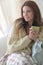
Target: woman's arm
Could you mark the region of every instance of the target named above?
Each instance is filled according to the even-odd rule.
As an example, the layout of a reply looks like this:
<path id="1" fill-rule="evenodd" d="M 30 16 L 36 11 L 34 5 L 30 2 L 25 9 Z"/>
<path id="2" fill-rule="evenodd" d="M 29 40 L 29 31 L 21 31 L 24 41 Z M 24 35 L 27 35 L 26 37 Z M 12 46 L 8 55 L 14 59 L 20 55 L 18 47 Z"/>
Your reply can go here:
<path id="1" fill-rule="evenodd" d="M 26 47 L 27 47 L 27 46 L 31 41 L 28 36 L 29 35 L 26 35 L 22 37 L 19 36 L 19 32 L 18 29 L 22 26 L 18 25 L 22 22 L 21 21 L 17 21 L 17 19 L 14 23 L 13 27 L 11 31 L 11 33 L 8 39 L 7 46 L 7 53 L 12 53 L 16 51 L 20 50 Z M 22 29 L 21 34 L 23 31 Z M 23 34 L 24 34 L 24 33 L 23 32 Z M 20 38 L 19 39 L 19 37 L 20 37 Z"/>
<path id="2" fill-rule="evenodd" d="M 15 52 L 24 48 L 28 46 L 31 41 L 28 36 L 26 36 L 22 38 L 17 41 L 15 41 L 11 44 L 8 44 L 8 51 L 12 53 L 13 52 Z"/>

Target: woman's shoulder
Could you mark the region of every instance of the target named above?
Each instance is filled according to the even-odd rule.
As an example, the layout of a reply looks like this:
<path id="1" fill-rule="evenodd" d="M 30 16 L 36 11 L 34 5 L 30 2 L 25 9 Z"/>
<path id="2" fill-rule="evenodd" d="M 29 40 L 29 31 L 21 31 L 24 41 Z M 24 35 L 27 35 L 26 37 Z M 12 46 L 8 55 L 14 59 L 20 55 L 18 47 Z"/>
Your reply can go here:
<path id="1" fill-rule="evenodd" d="M 22 23 L 22 18 L 19 18 L 14 21 L 16 23 Z"/>
<path id="2" fill-rule="evenodd" d="M 15 27 L 18 29 L 22 27 L 22 18 L 19 18 L 15 20 L 14 23 Z"/>

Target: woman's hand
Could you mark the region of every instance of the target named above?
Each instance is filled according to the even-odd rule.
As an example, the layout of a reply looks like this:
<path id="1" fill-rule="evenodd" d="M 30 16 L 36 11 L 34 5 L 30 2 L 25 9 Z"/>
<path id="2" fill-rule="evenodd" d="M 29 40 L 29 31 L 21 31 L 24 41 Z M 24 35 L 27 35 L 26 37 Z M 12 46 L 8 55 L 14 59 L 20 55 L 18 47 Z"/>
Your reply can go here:
<path id="1" fill-rule="evenodd" d="M 30 39 L 35 41 L 37 37 L 37 36 L 36 32 L 32 29 L 29 29 L 29 37 Z"/>

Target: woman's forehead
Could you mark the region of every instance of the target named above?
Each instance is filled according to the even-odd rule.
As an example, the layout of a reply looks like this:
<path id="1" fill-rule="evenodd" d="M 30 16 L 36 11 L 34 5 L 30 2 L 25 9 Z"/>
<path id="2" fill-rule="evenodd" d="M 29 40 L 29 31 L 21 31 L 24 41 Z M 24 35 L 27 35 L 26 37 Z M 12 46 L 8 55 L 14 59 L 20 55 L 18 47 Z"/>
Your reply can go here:
<path id="1" fill-rule="evenodd" d="M 32 10 L 32 8 L 28 6 L 24 6 L 23 9 L 23 10 L 25 9 L 29 10 L 28 9 Z"/>

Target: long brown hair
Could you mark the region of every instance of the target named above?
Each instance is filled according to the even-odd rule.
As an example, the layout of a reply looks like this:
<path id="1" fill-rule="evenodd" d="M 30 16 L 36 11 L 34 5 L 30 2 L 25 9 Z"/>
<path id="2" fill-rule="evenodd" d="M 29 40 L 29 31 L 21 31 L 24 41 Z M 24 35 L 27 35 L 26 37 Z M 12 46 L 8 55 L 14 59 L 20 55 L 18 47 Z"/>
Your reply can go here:
<path id="1" fill-rule="evenodd" d="M 21 15 L 22 17 L 16 20 L 18 21 L 22 21 L 20 20 L 24 21 L 18 25 L 17 28 L 18 30 L 23 26 L 26 32 L 27 35 L 28 33 L 27 26 L 29 26 L 28 23 L 28 21 L 27 23 L 23 17 L 23 8 L 24 6 L 28 6 L 29 7 L 33 10 L 34 14 L 33 24 L 31 25 L 36 26 L 40 26 L 41 24 L 41 15 L 40 10 L 36 3 L 33 1 L 25 1 L 21 8 Z"/>
<path id="2" fill-rule="evenodd" d="M 25 1 L 21 8 L 21 15 L 23 19 L 23 7 L 26 6 L 30 7 L 33 11 L 34 13 L 33 25 L 37 25 L 40 26 L 41 24 L 41 15 L 40 10 L 37 4 L 33 1 Z M 25 22 L 24 21 L 24 23 L 25 23 Z"/>

